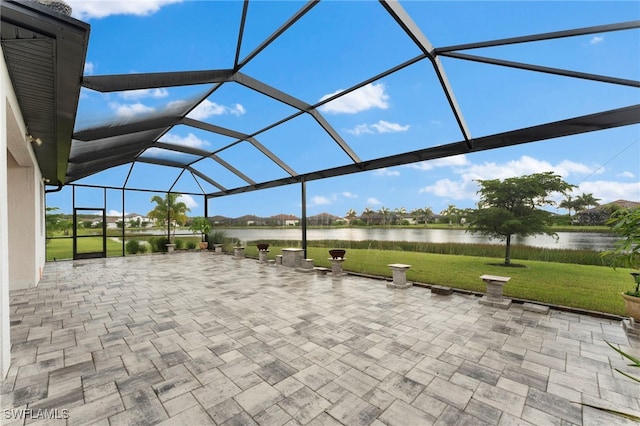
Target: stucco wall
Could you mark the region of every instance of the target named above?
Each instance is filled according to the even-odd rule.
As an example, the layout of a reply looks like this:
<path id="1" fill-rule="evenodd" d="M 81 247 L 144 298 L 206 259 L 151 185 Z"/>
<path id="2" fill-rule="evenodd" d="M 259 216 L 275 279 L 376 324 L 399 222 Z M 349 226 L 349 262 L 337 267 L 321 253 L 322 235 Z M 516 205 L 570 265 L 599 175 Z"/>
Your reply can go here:
<path id="1" fill-rule="evenodd" d="M 7 187 L 7 132 L 4 130 L 7 129 L 7 106 L 6 108 L 7 89 L 10 85 L 10 83 L 3 55 L 0 55 L 0 130 L 0 165 L 0 372 L 3 378 L 9 369 L 10 358 L 9 309 L 8 234 L 8 209 L 7 202 L 8 198 Z"/>
<path id="2" fill-rule="evenodd" d="M 9 369 L 10 359 L 10 325 L 9 290 L 35 286 L 39 282 L 45 262 L 44 205 L 44 188 L 33 150 L 26 141 L 26 127 L 12 86 L 4 59 L 4 55 L 0 55 L 0 287 L 0 371 L 4 377 Z"/>

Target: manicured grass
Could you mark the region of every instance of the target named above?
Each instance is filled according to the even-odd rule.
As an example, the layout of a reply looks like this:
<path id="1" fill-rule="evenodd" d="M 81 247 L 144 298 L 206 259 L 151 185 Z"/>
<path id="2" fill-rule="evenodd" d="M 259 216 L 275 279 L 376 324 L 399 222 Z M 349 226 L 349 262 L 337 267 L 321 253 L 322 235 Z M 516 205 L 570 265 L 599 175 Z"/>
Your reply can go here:
<path id="1" fill-rule="evenodd" d="M 484 274 L 510 276 L 511 280 L 504 288 L 504 296 L 620 315 L 624 315 L 624 303 L 620 293 L 632 289 L 633 283 L 628 269 L 613 269 L 608 267 L 535 261 L 517 261 L 522 267 L 510 267 L 498 266 L 504 259 L 472 256 L 448 255 L 387 250 L 348 249 L 343 267 L 345 271 L 349 271 L 379 276 L 391 277 L 391 271 L 387 265 L 391 263 L 403 263 L 412 265 L 407 274 L 407 280 L 422 283 L 439 285 L 479 292 L 486 292 L 485 285 L 479 277 Z M 330 267 L 327 249 L 310 247 L 307 252 L 307 257 L 314 259 L 314 266 Z M 245 252 L 247 256 L 257 257 L 257 249 L 252 245 L 246 245 Z M 272 258 L 281 253 L 282 247 L 270 246 L 268 258 Z"/>
<path id="2" fill-rule="evenodd" d="M 73 240 L 70 238 L 52 239 L 48 240 L 46 248 L 46 257 L 47 261 L 70 259 L 73 257 Z M 102 251 L 102 237 L 87 237 L 78 239 L 79 249 L 83 252 L 98 252 Z M 122 243 L 109 239 L 107 239 L 107 256 L 109 257 L 122 256 Z"/>

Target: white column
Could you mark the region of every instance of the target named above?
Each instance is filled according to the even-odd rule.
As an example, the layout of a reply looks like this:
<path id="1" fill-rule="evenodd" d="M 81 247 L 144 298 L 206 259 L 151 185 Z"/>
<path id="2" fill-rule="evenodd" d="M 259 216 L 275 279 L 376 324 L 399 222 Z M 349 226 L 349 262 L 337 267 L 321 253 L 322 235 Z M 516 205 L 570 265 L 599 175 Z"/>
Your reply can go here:
<path id="1" fill-rule="evenodd" d="M 4 378 L 9 369 L 10 359 L 10 330 L 9 307 L 9 274 L 8 269 L 9 265 L 8 252 L 8 208 L 7 173 L 7 130 L 6 109 L 7 89 L 11 84 L 4 59 L 4 55 L 0 55 L 0 160 L 0 377 Z"/>

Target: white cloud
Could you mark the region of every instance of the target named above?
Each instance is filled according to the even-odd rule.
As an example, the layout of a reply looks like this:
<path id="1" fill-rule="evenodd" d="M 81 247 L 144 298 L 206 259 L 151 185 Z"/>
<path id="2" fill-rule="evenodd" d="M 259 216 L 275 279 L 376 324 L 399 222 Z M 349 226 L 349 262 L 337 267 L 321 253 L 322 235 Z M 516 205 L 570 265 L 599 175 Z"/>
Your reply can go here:
<path id="1" fill-rule="evenodd" d="M 196 120 L 203 120 L 216 115 L 232 114 L 237 116 L 245 114 L 246 112 L 245 108 L 240 104 L 236 104 L 230 107 L 218 104 L 205 99 L 202 103 L 201 103 L 192 111 L 186 116 Z"/>
<path id="2" fill-rule="evenodd" d="M 158 88 L 154 89 L 148 89 L 132 90 L 123 92 L 118 95 L 127 100 L 135 100 L 145 98 L 153 98 L 157 99 L 167 97 L 169 94 L 168 90 L 164 88 Z"/>
<path id="3" fill-rule="evenodd" d="M 429 193 L 441 197 L 449 198 L 454 200 L 471 199 L 477 198 L 476 194 L 477 190 L 477 183 L 469 180 L 453 181 L 449 179 L 440 179 L 434 184 L 422 188 L 417 192 L 422 193 Z"/>
<path id="4" fill-rule="evenodd" d="M 390 170 L 387 168 L 382 168 L 374 171 L 373 172 L 374 175 L 379 176 L 399 176 L 400 172 L 396 170 Z"/>
<path id="5" fill-rule="evenodd" d="M 580 183 L 576 192 L 579 193 L 593 194 L 595 198 L 600 198 L 600 204 L 604 204 L 621 199 L 633 201 L 640 201 L 640 182 L 625 183 L 613 181 L 595 181 Z"/>
<path id="6" fill-rule="evenodd" d="M 185 203 L 187 207 L 191 209 L 192 208 L 198 207 L 199 205 L 191 195 L 183 194 L 176 199 L 177 202 L 181 202 Z"/>
<path id="7" fill-rule="evenodd" d="M 404 132 L 408 130 L 410 126 L 408 125 L 401 125 L 397 123 L 391 123 L 380 119 L 378 123 L 372 125 L 372 127 L 380 133 L 389 133 Z"/>
<path id="8" fill-rule="evenodd" d="M 382 203 L 382 202 L 375 198 L 368 198 L 366 204 L 369 205 L 375 206 L 376 205 L 381 205 Z"/>
<path id="9" fill-rule="evenodd" d="M 357 195 L 347 191 L 346 191 L 341 194 L 346 198 L 357 198 Z"/>
<path id="10" fill-rule="evenodd" d="M 106 214 L 107 216 L 112 217 L 122 217 L 122 212 L 120 212 L 116 210 L 109 210 Z M 125 215 L 127 214 L 126 212 Z"/>
<path id="11" fill-rule="evenodd" d="M 568 176 L 572 174 L 584 174 L 586 175 L 594 173 L 601 173 L 605 170 L 601 168 L 595 170 L 592 168 L 580 163 L 576 163 L 568 160 L 563 160 L 553 168 L 554 172 L 562 176 Z"/>
<path id="12" fill-rule="evenodd" d="M 440 167 L 457 167 L 464 166 L 469 164 L 467 157 L 463 154 L 458 155 L 420 162 L 406 165 L 407 167 L 416 169 L 421 170 L 431 170 Z"/>
<path id="13" fill-rule="evenodd" d="M 387 109 L 389 97 L 385 92 L 385 87 L 383 83 L 374 84 L 370 83 L 356 90 L 338 98 L 320 107 L 320 111 L 324 112 L 337 114 L 342 113 L 352 114 L 374 108 Z M 343 89 L 339 89 L 338 91 L 325 95 L 320 99 L 321 101 L 331 97 L 343 91 Z"/>
<path id="14" fill-rule="evenodd" d="M 632 172 L 628 171 L 624 171 L 624 172 L 618 174 L 617 176 L 627 178 L 634 178 L 635 176 Z"/>
<path id="15" fill-rule="evenodd" d="M 436 196 L 459 200 L 469 199 L 474 200 L 479 199 L 476 193 L 479 188 L 477 180 L 502 179 L 551 171 L 559 175 L 565 180 L 569 175 L 595 173 L 594 169 L 583 164 L 565 160 L 555 165 L 543 160 L 539 160 L 529 156 L 523 156 L 518 159 L 502 163 L 486 162 L 482 164 L 471 164 L 465 156 L 462 155 L 424 162 L 407 166 L 423 170 L 431 170 L 437 167 L 453 167 L 452 171 L 457 177 L 438 180 L 433 184 L 420 188 L 419 193 L 428 193 Z M 602 196 L 599 192 L 583 189 L 583 183 L 580 187 L 580 192 L 593 193 L 597 197 Z"/>
<path id="16" fill-rule="evenodd" d="M 361 125 L 357 125 L 352 129 L 347 129 L 346 132 L 358 136 L 365 133 L 369 134 L 373 134 L 374 133 L 371 129 L 369 125 L 365 124 L 359 124 Z"/>
<path id="17" fill-rule="evenodd" d="M 347 132 L 355 135 L 359 135 L 365 133 L 373 134 L 376 133 L 390 133 L 405 132 L 409 129 L 410 125 L 401 125 L 398 123 L 391 123 L 383 120 L 379 120 L 378 123 L 372 124 L 371 125 L 365 124 L 361 124 L 352 129 L 348 129 Z"/>
<path id="18" fill-rule="evenodd" d="M 604 37 L 599 36 L 595 36 L 590 40 L 589 44 L 596 44 L 600 43 L 604 41 Z"/>
<path id="19" fill-rule="evenodd" d="M 84 71 L 84 75 L 92 75 L 94 72 L 95 67 L 93 63 L 91 62 L 85 62 Z"/>
<path id="20" fill-rule="evenodd" d="M 149 113 L 156 110 L 141 103 L 129 104 L 122 104 L 115 102 L 109 104 L 110 108 L 114 110 L 119 118 L 120 117 L 129 118 L 137 115 Z"/>
<path id="21" fill-rule="evenodd" d="M 169 4 L 182 2 L 182 0 L 112 0 L 108 1 L 100 0 L 66 0 L 67 4 L 72 7 L 72 16 L 81 20 L 87 20 L 93 18 L 103 18 L 112 15 L 117 15 L 121 14 L 128 15 L 146 16 L 155 13 L 162 7 Z"/>
<path id="22" fill-rule="evenodd" d="M 324 205 L 328 205 L 332 204 L 331 199 L 330 201 L 327 197 L 321 196 L 315 196 L 311 198 L 311 202 L 310 205 L 313 206 Z"/>
<path id="23" fill-rule="evenodd" d="M 206 141 L 201 139 L 190 132 L 186 137 L 180 136 L 174 134 L 168 133 L 162 137 L 161 141 L 176 145 L 180 145 L 185 146 L 197 148 L 202 148 L 210 144 Z"/>

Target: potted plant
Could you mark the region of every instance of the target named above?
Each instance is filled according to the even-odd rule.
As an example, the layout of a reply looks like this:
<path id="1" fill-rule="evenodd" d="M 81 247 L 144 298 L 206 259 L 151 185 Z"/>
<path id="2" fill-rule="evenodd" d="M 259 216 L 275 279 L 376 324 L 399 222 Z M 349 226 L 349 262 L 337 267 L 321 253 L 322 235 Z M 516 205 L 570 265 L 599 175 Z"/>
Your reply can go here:
<path id="1" fill-rule="evenodd" d="M 330 249 L 329 252 L 330 256 L 334 259 L 344 258 L 344 256 L 346 252 L 346 250 L 342 249 Z"/>
<path id="2" fill-rule="evenodd" d="M 612 268 L 623 267 L 636 270 L 630 273 L 636 285 L 634 291 L 627 291 L 622 294 L 625 301 L 625 307 L 628 316 L 632 318 L 630 327 L 635 328 L 633 320 L 640 322 L 640 270 L 640 229 L 640 208 L 633 209 L 621 209 L 613 213 L 607 224 L 612 226 L 612 230 L 619 238 L 616 242 L 613 250 L 603 252 L 603 256 L 610 261 Z"/>
<path id="3" fill-rule="evenodd" d="M 193 233 L 200 233 L 202 239 L 200 245 L 201 250 L 207 249 L 208 245 L 207 239 L 207 235 L 211 229 L 211 225 L 207 218 L 203 217 L 194 217 L 189 228 Z"/>

